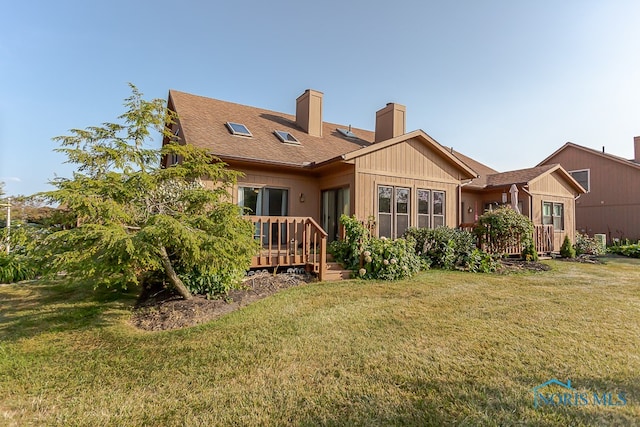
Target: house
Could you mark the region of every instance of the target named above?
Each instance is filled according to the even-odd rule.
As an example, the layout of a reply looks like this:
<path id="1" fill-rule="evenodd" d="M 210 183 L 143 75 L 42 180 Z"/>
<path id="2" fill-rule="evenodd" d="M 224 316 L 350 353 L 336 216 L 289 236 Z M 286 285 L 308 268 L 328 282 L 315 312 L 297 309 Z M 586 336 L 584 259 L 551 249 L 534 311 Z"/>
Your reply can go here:
<path id="1" fill-rule="evenodd" d="M 576 230 L 592 236 L 596 234 L 606 234 L 609 243 L 618 238 L 640 239 L 640 169 L 640 137 L 634 137 L 634 159 L 629 160 L 605 152 L 604 147 L 600 151 L 568 142 L 541 162 L 540 166 L 559 163 L 588 191 L 576 201 Z"/>
<path id="2" fill-rule="evenodd" d="M 254 261 L 254 266 L 312 265 L 316 272 L 323 268 L 324 245 L 340 237 L 339 217 L 343 214 L 354 215 L 363 222 L 374 218 L 376 235 L 392 238 L 401 236 L 408 227 L 457 227 L 466 220 L 462 207 L 482 208 L 485 198 L 472 196 L 463 204 L 463 195 L 478 190 L 471 185 L 478 176 L 471 159 L 463 159 L 441 145 L 422 130 L 406 131 L 406 106 L 390 102 L 376 113 L 375 132 L 323 121 L 323 93 L 308 89 L 296 99 L 295 116 L 171 90 L 168 97 L 168 108 L 176 112 L 178 119 L 171 129 L 183 144 L 191 144 L 204 148 L 234 169 L 243 173 L 232 193 L 233 202 L 245 208 L 256 227 L 256 239 L 261 239 L 263 250 Z M 573 198 L 572 178 L 567 185 L 561 168 L 550 169 L 540 168 L 541 179 L 512 180 L 525 190 L 548 177 L 562 181 L 559 186 L 567 204 L 565 212 L 573 214 L 568 204 Z M 483 194 L 500 194 L 502 186 L 497 183 L 482 189 Z M 162 160 L 166 168 L 181 159 L 167 158 Z M 572 216 L 565 218 L 566 224 L 573 221 Z M 550 202 L 560 201 L 549 197 Z"/>
<path id="3" fill-rule="evenodd" d="M 575 200 L 586 191 L 561 165 L 552 164 L 500 173 L 487 166 L 456 151 L 452 151 L 454 155 L 478 172 L 479 176 L 462 186 L 461 206 L 463 226 L 475 223 L 482 213 L 500 205 L 509 204 L 531 220 L 535 227 L 535 246 L 539 252 L 547 252 L 558 251 L 566 235 L 571 241 L 575 241 Z"/>

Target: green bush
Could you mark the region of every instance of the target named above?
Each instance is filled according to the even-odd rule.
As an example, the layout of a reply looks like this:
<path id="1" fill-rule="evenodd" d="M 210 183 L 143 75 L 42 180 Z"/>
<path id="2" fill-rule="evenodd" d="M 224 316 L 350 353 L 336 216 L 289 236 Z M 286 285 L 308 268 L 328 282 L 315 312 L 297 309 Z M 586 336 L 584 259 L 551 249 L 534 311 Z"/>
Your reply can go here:
<path id="1" fill-rule="evenodd" d="M 487 252 L 502 255 L 506 254 L 508 248 L 517 245 L 521 245 L 519 251 L 528 245 L 532 238 L 534 227 L 530 219 L 507 206 L 483 213 L 478 219 L 478 223 L 474 229 L 474 233 Z"/>
<path id="2" fill-rule="evenodd" d="M 363 267 L 358 270 L 358 276 L 365 279 L 394 280 L 408 278 L 412 276 L 420 270 L 421 266 L 421 262 L 414 249 L 415 242 L 411 239 L 407 240 L 401 238 L 393 240 L 382 238 L 372 238 L 363 252 Z"/>
<path id="3" fill-rule="evenodd" d="M 538 254 L 534 244 L 533 241 L 530 241 L 529 244 L 524 247 L 521 255 L 523 260 L 528 261 L 538 261 Z"/>
<path id="4" fill-rule="evenodd" d="M 560 255 L 565 258 L 575 258 L 576 254 L 576 252 L 568 236 L 565 236 L 563 243 L 560 249 Z"/>
<path id="5" fill-rule="evenodd" d="M 574 248 L 577 255 L 585 254 L 594 255 L 602 255 L 606 252 L 606 248 L 597 240 L 585 234 L 576 233 L 576 243 L 574 244 Z"/>
<path id="6" fill-rule="evenodd" d="M 640 258 L 640 242 L 639 244 L 621 245 L 617 245 L 609 247 L 608 250 L 611 253 L 617 254 L 629 257 L 636 258 Z"/>
<path id="7" fill-rule="evenodd" d="M 358 220 L 355 216 L 351 217 L 343 214 L 340 219 L 340 223 L 345 227 L 345 238 L 331 242 L 328 246 L 328 252 L 333 255 L 335 260 L 339 262 L 346 268 L 352 270 L 356 270 L 360 268 L 361 256 L 372 237 L 367 227 Z"/>
<path id="8" fill-rule="evenodd" d="M 472 272 L 476 272 L 487 273 L 493 272 L 497 270 L 498 264 L 494 258 L 489 254 L 480 250 L 476 247 L 468 257 L 467 265 L 467 269 Z"/>
<path id="9" fill-rule="evenodd" d="M 32 279 L 36 277 L 36 270 L 33 264 L 28 257 L 18 254 L 10 254 L 0 253 L 0 283 L 12 283 Z"/>
<path id="10" fill-rule="evenodd" d="M 394 280 L 410 277 L 421 269 L 421 262 L 414 249 L 416 242 L 412 239 L 399 239 L 393 240 L 371 236 L 368 228 L 354 216 L 350 217 L 342 214 L 340 221 L 345 228 L 345 238 L 331 243 L 328 249 L 335 259 L 346 268 L 355 272 L 357 276 L 366 279 Z"/>
<path id="11" fill-rule="evenodd" d="M 472 271 L 484 271 L 487 269 L 478 265 L 478 259 L 483 257 L 482 252 L 478 250 L 475 236 L 467 231 L 445 227 L 439 227 L 435 229 L 417 228 L 412 227 L 407 230 L 404 235 L 405 238 L 411 238 L 415 240 L 415 251 L 422 258 L 426 264 L 436 268 L 449 269 L 468 269 Z"/>
<path id="12" fill-rule="evenodd" d="M 239 289 L 239 284 L 245 273 L 244 271 L 231 266 L 224 268 L 219 269 L 215 272 L 202 271 L 197 268 L 187 272 L 178 273 L 179 277 L 192 294 L 203 295 L 210 299 L 227 296 L 230 290 Z"/>

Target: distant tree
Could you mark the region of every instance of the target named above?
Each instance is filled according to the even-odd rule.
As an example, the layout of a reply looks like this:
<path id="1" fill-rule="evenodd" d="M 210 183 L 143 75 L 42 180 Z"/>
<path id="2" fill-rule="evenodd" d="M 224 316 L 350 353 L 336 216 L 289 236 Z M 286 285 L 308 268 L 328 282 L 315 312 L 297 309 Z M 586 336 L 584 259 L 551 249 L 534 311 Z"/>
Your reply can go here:
<path id="1" fill-rule="evenodd" d="M 71 179 L 57 178 L 51 182 L 58 189 L 40 194 L 47 199 L 61 204 L 77 218 L 77 227 L 53 232 L 45 241 L 41 252 L 50 273 L 65 272 L 68 277 L 88 279 L 96 285 L 119 286 L 125 287 L 153 274 L 161 273 L 183 298 L 188 299 L 193 295 L 175 272 L 196 269 L 204 274 L 215 274 L 222 270 L 226 279 L 237 280 L 244 274 L 256 249 L 253 225 L 241 217 L 239 208 L 229 202 L 228 190 L 236 181 L 238 173 L 228 169 L 225 164 L 205 152 L 192 146 L 178 144 L 166 125 L 174 122 L 176 118 L 161 99 L 145 101 L 135 85 L 131 85 L 132 95 L 125 100 L 126 112 L 118 118 L 120 122 L 70 131 L 71 135 L 53 138 L 61 145 L 56 151 L 66 154 L 69 163 L 78 165 Z M 163 138 L 174 138 L 173 142 L 159 150 L 146 147 L 155 129 Z M 178 155 L 182 162 L 167 168 L 160 168 L 160 159 L 167 155 Z M 203 184 L 202 177 L 218 184 L 210 189 Z"/>

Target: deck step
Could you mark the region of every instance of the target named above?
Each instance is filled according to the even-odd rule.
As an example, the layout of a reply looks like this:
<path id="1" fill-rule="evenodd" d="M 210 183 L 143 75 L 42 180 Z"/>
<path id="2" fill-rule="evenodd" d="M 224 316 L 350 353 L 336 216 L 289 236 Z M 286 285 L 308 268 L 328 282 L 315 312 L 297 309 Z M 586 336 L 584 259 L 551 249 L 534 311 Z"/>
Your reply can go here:
<path id="1" fill-rule="evenodd" d="M 351 270 L 345 270 L 339 263 L 333 262 L 327 262 L 327 268 L 325 274 L 324 281 L 337 281 L 351 278 Z"/>

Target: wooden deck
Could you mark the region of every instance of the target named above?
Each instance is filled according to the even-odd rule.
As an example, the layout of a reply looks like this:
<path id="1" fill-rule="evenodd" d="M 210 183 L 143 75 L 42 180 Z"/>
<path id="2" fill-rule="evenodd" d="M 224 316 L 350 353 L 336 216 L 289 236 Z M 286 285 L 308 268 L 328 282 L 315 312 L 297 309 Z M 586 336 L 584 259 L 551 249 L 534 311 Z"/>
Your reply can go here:
<path id="1" fill-rule="evenodd" d="M 261 242 L 261 250 L 252 260 L 251 268 L 302 267 L 317 274 L 320 281 L 325 279 L 327 267 L 327 233 L 310 217 L 270 216 L 249 216 L 255 228 L 255 238 Z"/>

